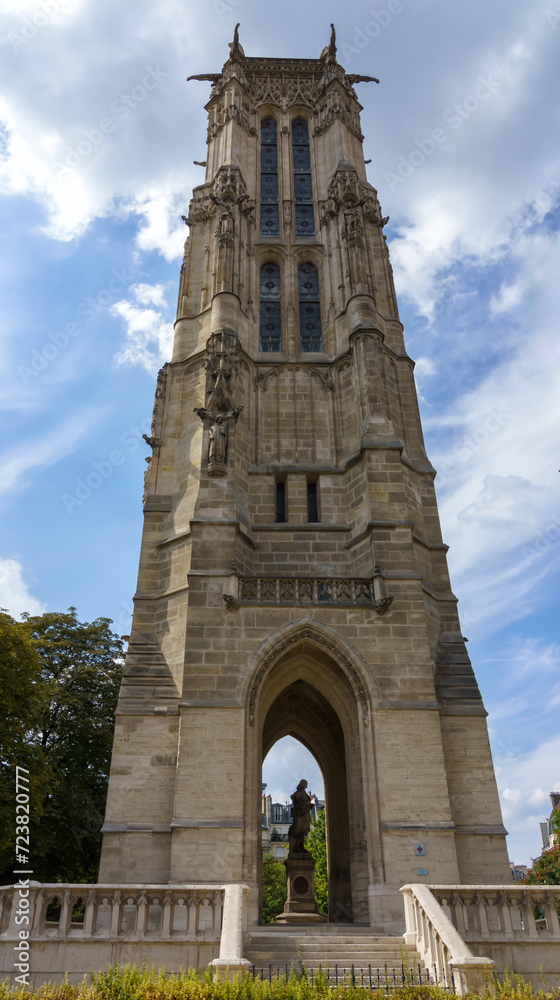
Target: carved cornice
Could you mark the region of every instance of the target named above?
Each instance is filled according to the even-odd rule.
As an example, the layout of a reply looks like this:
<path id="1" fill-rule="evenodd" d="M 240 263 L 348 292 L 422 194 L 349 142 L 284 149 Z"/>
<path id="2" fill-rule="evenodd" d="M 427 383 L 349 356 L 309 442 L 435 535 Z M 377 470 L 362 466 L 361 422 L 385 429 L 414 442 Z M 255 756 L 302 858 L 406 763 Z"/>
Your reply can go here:
<path id="1" fill-rule="evenodd" d="M 355 75 L 347 75 L 339 64 L 323 60 L 248 58 L 228 60 L 220 74 L 200 74 L 189 79 L 209 80 L 212 86 L 210 101 L 207 106 L 209 113 L 209 140 L 229 121 L 234 119 L 251 134 L 255 132 L 253 115 L 262 104 L 270 104 L 285 110 L 297 103 L 316 110 L 319 99 L 326 97 L 320 112 L 327 111 L 333 121 L 338 112 L 331 110 L 333 99 L 330 92 L 339 94 L 340 113 L 344 115 L 358 137 L 362 137 L 359 125 L 359 112 L 361 108 L 353 85 L 359 78 Z M 323 122 L 321 127 L 329 127 Z"/>

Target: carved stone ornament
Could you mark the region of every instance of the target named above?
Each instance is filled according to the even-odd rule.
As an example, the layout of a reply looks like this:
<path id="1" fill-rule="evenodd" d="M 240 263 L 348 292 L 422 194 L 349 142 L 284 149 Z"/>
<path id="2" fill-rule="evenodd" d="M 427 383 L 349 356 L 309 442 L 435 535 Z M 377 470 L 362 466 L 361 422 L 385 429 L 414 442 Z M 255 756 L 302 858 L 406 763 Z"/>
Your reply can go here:
<path id="1" fill-rule="evenodd" d="M 212 104 L 209 109 L 207 140 L 207 144 L 220 132 L 222 128 L 230 122 L 234 122 L 239 125 L 250 135 L 256 134 L 255 119 L 255 112 L 245 97 L 241 88 L 237 83 L 246 83 L 244 74 L 240 73 L 239 68 L 236 67 L 228 71 L 225 67 L 223 80 L 230 79 L 225 88 Z M 233 75 L 237 79 L 231 79 Z"/>
<path id="2" fill-rule="evenodd" d="M 379 224 L 381 223 L 381 213 L 375 190 L 368 184 L 364 185 L 359 179 L 356 169 L 349 163 L 341 161 L 334 174 L 329 185 L 327 199 L 321 211 L 321 223 L 324 224 L 337 215 L 341 209 L 346 212 L 359 209 L 365 220 Z"/>
<path id="3" fill-rule="evenodd" d="M 158 372 L 151 426 L 151 432 L 150 436 L 143 434 L 143 438 L 152 450 L 152 455 L 146 457 L 147 468 L 144 473 L 144 482 L 143 487 L 142 502 L 145 503 L 149 490 L 150 475 L 152 468 L 152 458 L 157 458 L 161 444 L 161 436 L 163 425 L 163 416 L 168 370 L 169 366 L 167 362 Z"/>
<path id="4" fill-rule="evenodd" d="M 232 394 L 232 381 L 237 368 L 237 358 L 240 348 L 238 337 L 234 331 L 224 329 L 219 333 L 214 334 L 208 339 L 206 366 L 208 383 L 207 388 L 207 406 L 193 408 L 202 421 L 209 420 L 208 439 L 208 475 L 212 477 L 224 477 L 227 473 L 227 461 L 229 424 L 232 420 L 236 423 L 243 406 L 235 406 Z"/>
<path id="5" fill-rule="evenodd" d="M 239 167 L 230 165 L 223 165 L 218 170 L 215 177 L 212 194 L 214 199 L 221 204 L 225 206 L 229 203 L 236 203 L 242 198 L 247 196 L 247 190 Z"/>
<path id="6" fill-rule="evenodd" d="M 304 626 L 293 633 L 277 645 L 273 651 L 268 654 L 261 664 L 256 674 L 251 687 L 249 701 L 249 725 L 254 726 L 256 702 L 259 687 L 264 676 L 270 667 L 278 660 L 282 653 L 307 639 L 323 647 L 332 653 L 337 662 L 344 667 L 354 683 L 356 694 L 361 703 L 362 720 L 364 727 L 369 727 L 369 706 L 366 692 L 356 669 L 350 660 L 340 649 L 338 645 L 320 632 Z"/>
<path id="7" fill-rule="evenodd" d="M 361 131 L 358 107 L 353 99 L 347 97 L 343 86 L 337 87 L 335 86 L 318 106 L 314 112 L 315 119 L 314 134 L 319 136 L 329 129 L 336 119 L 340 120 L 359 141 L 363 141 L 364 136 Z"/>

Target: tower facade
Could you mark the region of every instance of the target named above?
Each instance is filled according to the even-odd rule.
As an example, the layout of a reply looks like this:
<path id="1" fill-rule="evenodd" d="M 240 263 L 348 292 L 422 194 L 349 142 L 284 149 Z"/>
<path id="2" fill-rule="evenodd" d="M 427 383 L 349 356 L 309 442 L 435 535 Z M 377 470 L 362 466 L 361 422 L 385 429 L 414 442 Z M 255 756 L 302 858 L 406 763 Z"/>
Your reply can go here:
<path id="1" fill-rule="evenodd" d="M 380 932 L 402 931 L 401 884 L 421 881 L 443 884 L 508 882 L 509 865 L 482 701 L 465 647 L 449 579 L 434 490 L 434 471 L 425 453 L 410 357 L 406 354 L 377 192 L 366 179 L 356 84 L 364 79 L 347 74 L 337 61 L 334 33 L 318 59 L 246 58 L 236 31 L 228 62 L 209 79 L 207 179 L 193 192 L 181 275 L 173 355 L 158 375 L 144 502 L 145 522 L 133 622 L 117 716 L 99 881 L 139 883 L 248 882 L 251 920 L 259 922 L 262 759 L 278 738 L 292 734 L 316 756 L 325 780 L 331 920 L 368 924 Z"/>

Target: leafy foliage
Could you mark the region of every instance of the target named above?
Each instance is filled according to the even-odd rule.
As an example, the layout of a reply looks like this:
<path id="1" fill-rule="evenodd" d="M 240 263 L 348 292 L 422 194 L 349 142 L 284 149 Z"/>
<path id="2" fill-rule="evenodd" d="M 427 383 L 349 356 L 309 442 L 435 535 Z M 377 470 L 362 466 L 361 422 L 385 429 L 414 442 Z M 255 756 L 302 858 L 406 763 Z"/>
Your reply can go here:
<path id="1" fill-rule="evenodd" d="M 41 881 L 87 882 L 96 880 L 101 842 L 100 830 L 104 813 L 116 706 L 122 667 L 122 640 L 110 630 L 111 620 L 100 618 L 91 623 L 79 623 L 75 608 L 70 608 L 67 613 L 48 613 L 38 616 L 24 615 L 24 622 L 4 622 L 5 638 L 0 649 L 3 670 L 6 663 L 11 681 L 11 695 L 14 714 L 10 720 L 18 737 L 11 737 L 2 728 L 0 750 L 3 788 L 8 794 L 1 799 L 6 812 L 5 835 L 0 844 L 0 870 L 11 868 L 14 839 L 14 765 L 19 764 L 30 768 L 35 783 L 31 787 L 31 837 L 34 878 Z M 19 656 L 17 669 L 13 664 Z"/>
<path id="2" fill-rule="evenodd" d="M 529 869 L 527 877 L 524 881 L 529 884 L 545 884 L 560 885 L 560 844 L 556 844 L 555 846 L 546 851 L 538 858 L 533 860 L 533 866 Z"/>
<path id="3" fill-rule="evenodd" d="M 47 702 L 41 674 L 42 665 L 40 657 L 25 628 L 4 610 L 0 610 L 0 668 L 2 680 L 2 711 L 0 715 L 0 798 L 3 814 L 0 830 L 0 870 L 10 860 L 15 840 L 15 765 L 28 770 L 29 792 L 31 799 L 36 805 L 36 819 L 42 814 L 42 804 L 53 776 L 45 750 L 33 741 L 34 734 L 40 729 Z"/>
<path id="4" fill-rule="evenodd" d="M 157 971 L 127 966 L 112 965 L 107 972 L 93 973 L 91 986 L 86 979 L 79 985 L 70 984 L 67 980 L 57 984 L 49 983 L 37 988 L 9 987 L 7 979 L 0 983 L 0 1000 L 327 1000 L 363 1000 L 368 997 L 388 996 L 393 1000 L 455 1000 L 456 995 L 436 986 L 427 985 L 417 986 L 407 982 L 395 989 L 371 991 L 348 979 L 336 986 L 328 986 L 324 975 L 315 975 L 313 983 L 310 977 L 293 969 L 291 975 L 272 978 L 271 982 L 247 975 L 236 977 L 232 983 L 226 980 L 215 982 L 212 971 L 190 971 L 177 974 L 167 974 L 164 968 Z M 485 1000 L 560 1000 L 560 989 L 556 988 L 536 991 L 517 977 L 506 977 L 504 984 L 489 979 L 483 994 Z M 480 993 L 469 993 L 462 1000 L 480 1000 Z"/>
<path id="5" fill-rule="evenodd" d="M 322 914 L 328 914 L 329 906 L 327 861 L 326 838 L 326 819 L 324 808 L 318 814 L 317 819 L 313 824 L 305 844 L 315 860 L 315 895 L 319 910 Z"/>
<path id="6" fill-rule="evenodd" d="M 286 883 L 286 870 L 283 863 L 269 854 L 264 854 L 263 859 L 263 923 L 273 923 L 276 916 L 283 912 L 287 894 Z"/>

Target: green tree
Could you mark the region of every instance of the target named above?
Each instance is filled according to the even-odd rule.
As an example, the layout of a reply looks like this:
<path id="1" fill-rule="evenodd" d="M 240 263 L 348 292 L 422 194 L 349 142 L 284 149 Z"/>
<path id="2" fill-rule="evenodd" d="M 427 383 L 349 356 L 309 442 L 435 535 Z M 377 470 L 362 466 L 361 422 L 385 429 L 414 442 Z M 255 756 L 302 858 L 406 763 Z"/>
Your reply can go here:
<path id="1" fill-rule="evenodd" d="M 122 668 L 122 640 L 110 630 L 111 620 L 100 618 L 91 623 L 79 623 L 75 608 L 70 608 L 67 613 L 49 613 L 38 616 L 24 615 L 19 630 L 38 655 L 40 667 L 37 673 L 37 660 L 27 662 L 28 679 L 37 695 L 31 713 L 24 704 L 20 723 L 27 728 L 26 739 L 32 753 L 48 763 L 49 773 L 41 795 L 32 795 L 31 849 L 34 877 L 41 881 L 96 881 L 101 843 L 100 831 L 104 814 L 116 705 Z M 3 868 L 12 863 L 12 856 L 3 852 Z"/>
<path id="2" fill-rule="evenodd" d="M 315 897 L 320 912 L 328 915 L 329 905 L 326 836 L 326 822 L 325 809 L 319 812 L 316 820 L 312 826 L 305 845 L 315 860 Z"/>
<path id="3" fill-rule="evenodd" d="M 36 817 L 41 815 L 43 802 L 52 779 L 52 770 L 48 764 L 45 751 L 33 741 L 33 737 L 40 727 L 47 702 L 41 675 L 41 659 L 24 626 L 12 618 L 6 610 L 0 609 L 0 666 L 2 711 L 0 715 L 0 802 L 2 806 L 2 822 L 0 828 L 0 874 L 12 859 L 15 844 L 16 766 L 26 769 L 30 787 L 23 783 L 22 788 L 28 789 L 31 800 L 36 804 Z M 11 881 L 11 868 L 8 877 Z"/>
<path id="4" fill-rule="evenodd" d="M 283 912 L 287 894 L 286 885 L 286 870 L 283 863 L 269 854 L 264 854 L 263 859 L 263 923 L 273 923 L 276 916 Z"/>
<path id="5" fill-rule="evenodd" d="M 557 806 L 553 811 L 550 818 L 551 824 L 552 833 L 558 837 L 560 833 L 560 806 Z"/>
<path id="6" fill-rule="evenodd" d="M 545 884 L 560 885 L 560 844 L 556 844 L 551 849 L 545 850 L 539 858 L 533 860 L 533 866 L 529 869 L 527 877 L 524 881 L 529 884 Z"/>

